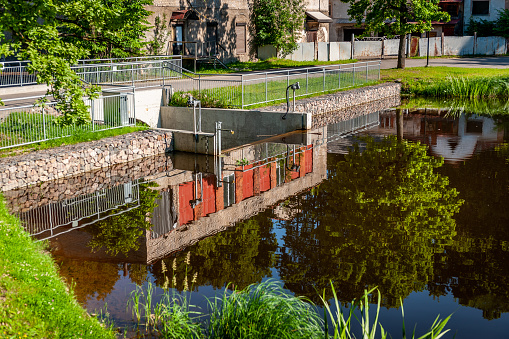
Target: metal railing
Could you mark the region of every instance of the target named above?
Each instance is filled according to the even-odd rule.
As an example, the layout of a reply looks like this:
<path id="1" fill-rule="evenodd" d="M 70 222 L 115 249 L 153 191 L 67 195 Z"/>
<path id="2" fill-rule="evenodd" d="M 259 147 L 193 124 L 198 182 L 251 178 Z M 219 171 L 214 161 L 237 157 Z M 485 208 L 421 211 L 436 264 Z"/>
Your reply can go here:
<path id="1" fill-rule="evenodd" d="M 182 56 L 176 55 L 169 56 L 157 56 L 135 57 L 128 58 L 90 59 L 79 60 L 77 64 L 70 68 L 76 72 L 85 80 L 94 83 L 98 80 L 107 80 L 106 83 L 113 81 L 113 83 L 120 83 L 122 79 L 126 78 L 126 71 L 136 72 L 143 68 L 149 77 L 157 77 L 157 70 L 162 69 L 161 65 L 165 62 L 182 66 Z M 28 70 L 29 61 L 10 61 L 6 62 L 0 62 L 0 87 L 24 86 L 37 84 L 37 77 L 36 73 L 30 74 Z M 114 75 L 104 75 L 110 73 Z M 102 77 L 97 78 L 98 74 Z"/>
<path id="2" fill-rule="evenodd" d="M 32 102 L 43 97 L 32 97 L 4 100 L 6 107 L 0 107 L 0 149 L 4 149 L 73 135 L 80 132 L 91 131 L 97 131 L 135 125 L 136 121 L 133 92 L 103 92 L 99 98 L 92 100 L 88 99 L 84 100 L 89 110 L 91 122 L 86 125 L 61 127 L 57 122 L 58 118 L 62 115 L 56 101 L 43 104 Z"/>
<path id="3" fill-rule="evenodd" d="M 183 74 L 188 73 L 195 76 L 185 75 L 181 81 L 172 81 L 171 85 L 174 91 L 180 92 L 183 99 L 187 92 L 198 98 L 204 103 L 217 107 L 232 107 L 249 108 L 254 106 L 286 100 L 286 89 L 291 83 L 300 82 L 300 89 L 295 92 L 296 98 L 310 95 L 330 92 L 346 88 L 363 85 L 380 79 L 380 69 L 381 61 L 373 61 L 344 64 L 320 66 L 287 70 L 281 70 L 244 74 L 226 74 L 213 76 L 205 74 L 196 74 L 184 69 L 180 69 Z M 177 72 L 179 67 L 174 68 Z"/>
<path id="4" fill-rule="evenodd" d="M 80 77 L 84 81 L 88 83 L 102 85 L 128 85 L 139 88 L 156 87 L 165 86 L 166 80 L 175 79 L 180 79 L 183 77 L 182 70 L 182 60 L 180 57 L 157 60 L 144 60 L 133 62 L 122 62 L 98 64 L 88 64 L 71 67 Z"/>

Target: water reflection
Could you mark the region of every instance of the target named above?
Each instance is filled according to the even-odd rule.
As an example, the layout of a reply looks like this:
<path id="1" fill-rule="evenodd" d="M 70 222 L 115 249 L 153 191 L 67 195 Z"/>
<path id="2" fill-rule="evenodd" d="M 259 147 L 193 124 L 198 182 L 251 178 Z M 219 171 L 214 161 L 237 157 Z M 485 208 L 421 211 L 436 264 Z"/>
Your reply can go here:
<path id="1" fill-rule="evenodd" d="M 230 284 L 231 288 L 241 288 L 269 277 L 281 280 L 294 294 L 307 296 L 317 303 L 317 291 L 328 288 L 331 279 L 344 303 L 359 296 L 366 287 L 380 286 L 385 307 L 399 307 L 399 300 L 420 291 L 421 304 L 433 309 L 433 315 L 443 313 L 438 302 L 450 294 L 462 305 L 481 309 L 485 319 L 495 319 L 508 311 L 507 294 L 509 235 L 509 218 L 503 209 L 509 202 L 508 146 L 502 143 L 506 136 L 495 120 L 484 117 L 463 115 L 455 119 L 440 111 L 402 112 L 404 138 L 429 145 L 429 152 L 414 142 L 399 142 L 389 135 L 396 134 L 396 110 L 360 116 L 306 133 L 299 133 L 231 150 L 220 158 L 175 155 L 158 161 L 165 164 L 127 179 L 101 182 L 102 199 L 112 197 L 111 209 L 101 209 L 102 223 L 80 228 L 96 215 L 97 210 L 79 220 L 77 226 L 62 223 L 51 240 L 52 251 L 64 277 L 75 282 L 79 301 L 94 309 L 107 300 L 109 309 L 117 319 L 125 319 L 125 299 L 133 283 L 154 282 L 161 287 L 175 284 L 182 291 L 186 276 L 197 274 L 194 289 L 211 297 L 214 289 Z M 43 204 L 31 187 L 28 191 L 6 194 L 7 199 L 20 215 L 53 204 L 63 204 L 57 198 Z M 123 244 L 136 244 L 131 248 L 114 246 L 122 228 Z M 65 198 L 86 201 L 88 193 Z M 29 218 L 24 218 L 27 229 L 34 229 Z M 183 264 L 187 254 L 191 252 L 190 265 Z M 146 208 L 130 210 L 133 202 Z M 442 159 L 430 156 L 447 155 L 444 166 Z M 88 246 L 96 241 L 95 252 Z"/>

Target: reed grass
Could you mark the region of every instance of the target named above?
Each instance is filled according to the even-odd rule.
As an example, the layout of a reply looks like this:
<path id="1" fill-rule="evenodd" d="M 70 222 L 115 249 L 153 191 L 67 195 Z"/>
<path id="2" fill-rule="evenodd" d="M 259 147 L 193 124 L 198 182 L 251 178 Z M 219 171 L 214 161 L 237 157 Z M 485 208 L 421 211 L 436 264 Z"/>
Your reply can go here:
<path id="1" fill-rule="evenodd" d="M 323 320 L 311 303 L 305 302 L 303 298 L 296 297 L 287 293 L 276 282 L 269 281 L 256 285 L 250 285 L 246 289 L 229 293 L 225 290 L 224 294 L 209 301 L 211 312 L 208 330 L 208 338 L 234 339 L 239 338 L 278 338 L 323 338 Z"/>
<path id="2" fill-rule="evenodd" d="M 330 306 L 324 292 L 321 298 L 323 305 L 323 316 L 311 301 L 301 297 L 296 297 L 284 290 L 279 283 L 270 280 L 259 284 L 253 284 L 242 290 L 229 291 L 226 287 L 223 294 L 208 300 L 209 314 L 196 311 L 196 307 L 190 304 L 186 293 L 182 296 L 166 289 L 161 299 L 155 306 L 153 315 L 151 309 L 151 301 L 146 301 L 147 297 L 152 298 L 152 292 L 146 293 L 138 291 L 132 295 L 132 307 L 138 307 L 139 313 L 134 313 L 139 325 L 145 326 L 145 333 L 164 338 L 209 338 L 213 339 L 246 338 L 323 338 L 346 339 L 379 339 L 396 338 L 386 332 L 379 320 L 382 299 L 379 289 L 365 290 L 362 297 L 352 301 L 348 309 L 344 309 L 331 282 L 333 298 Z M 439 315 L 423 335 L 416 337 L 416 327 L 408 334 L 405 323 L 405 313 L 402 305 L 402 339 L 441 339 L 449 330 L 445 328 L 452 315 L 441 320 Z M 375 312 L 370 311 L 370 302 L 374 292 L 377 300 Z M 199 320 L 208 316 L 208 321 Z"/>
<path id="3" fill-rule="evenodd" d="M 427 96 L 440 97 L 444 98 L 457 97 L 472 99 L 487 98 L 505 98 L 509 97 L 509 77 L 505 76 L 506 77 L 448 77 L 444 80 L 436 81 L 416 91 L 415 94 Z"/>

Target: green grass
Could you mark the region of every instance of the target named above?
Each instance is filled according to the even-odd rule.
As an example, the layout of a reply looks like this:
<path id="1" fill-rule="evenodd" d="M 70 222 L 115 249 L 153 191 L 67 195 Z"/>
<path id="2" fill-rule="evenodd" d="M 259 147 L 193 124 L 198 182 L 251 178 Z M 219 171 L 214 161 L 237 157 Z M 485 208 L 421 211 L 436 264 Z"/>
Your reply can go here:
<path id="1" fill-rule="evenodd" d="M 0 337 L 7 338 L 115 338 L 112 330 L 103 326 L 98 320 L 89 316 L 77 302 L 71 291 L 67 293 L 67 287 L 58 275 L 57 268 L 49 255 L 45 254 L 42 244 L 34 242 L 26 232 L 22 230 L 19 220 L 9 214 L 1 197 L 0 200 Z"/>
<path id="2" fill-rule="evenodd" d="M 308 67 L 320 65 L 326 65 L 341 64 L 357 62 L 356 59 L 333 61 L 320 61 L 316 60 L 312 61 L 294 61 L 286 59 L 271 58 L 263 61 L 234 62 L 226 65 L 230 68 L 228 69 L 224 69 L 219 65 L 215 70 L 210 66 L 199 68 L 196 72 L 207 74 L 220 74 L 253 71 L 260 71 L 264 70 L 285 68 L 302 67 Z"/>
<path id="3" fill-rule="evenodd" d="M 455 116 L 462 113 L 492 116 L 506 115 L 509 114 L 509 101 L 506 99 L 491 99 L 487 100 L 458 98 L 452 98 L 444 99 L 424 97 L 414 97 L 403 100 L 401 108 L 405 109 L 420 109 L 424 108 L 437 109 L 445 109 L 449 112 L 447 113 Z"/>
<path id="4" fill-rule="evenodd" d="M 310 301 L 305 298 L 297 297 L 283 289 L 280 283 L 270 280 L 262 283 L 249 285 L 246 289 L 229 291 L 226 287 L 224 293 L 208 301 L 208 313 L 193 311 L 196 307 L 189 304 L 187 297 L 182 297 L 173 292 L 166 290 L 160 302 L 152 306 L 153 285 L 149 285 L 145 292 L 140 286 L 132 293 L 129 305 L 137 324 L 137 328 L 142 334 L 165 338 L 209 338 L 213 339 L 260 338 L 294 338 L 298 339 L 305 338 L 363 339 L 392 338 L 379 321 L 380 307 L 382 298 L 378 289 L 366 290 L 361 298 L 352 301 L 350 308 L 344 309 L 331 282 L 332 295 L 332 308 L 324 290 L 322 298 L 323 313 Z M 439 339 L 450 330 L 444 329 L 452 315 L 442 319 L 438 316 L 426 332 L 417 338 L 415 326 L 411 334 L 406 334 L 405 315 L 402 305 L 402 339 Z M 370 300 L 376 300 L 376 311 L 371 310 Z"/>
<path id="5" fill-rule="evenodd" d="M 434 83 L 444 81 L 447 77 L 456 78 L 464 77 L 472 78 L 485 77 L 483 78 L 501 77 L 509 76 L 509 69 L 477 68 L 471 68 L 449 67 L 442 66 L 440 67 L 420 67 L 400 69 L 381 69 L 381 81 L 400 81 L 402 84 L 402 94 L 416 94 L 424 90 L 434 84 Z"/>
<path id="6" fill-rule="evenodd" d="M 7 149 L 0 150 L 0 157 L 4 157 L 16 155 L 28 152 L 42 150 L 67 145 L 75 144 L 83 142 L 99 140 L 108 137 L 112 137 L 149 129 L 148 127 L 142 124 L 138 124 L 137 126 L 133 126 L 106 130 L 102 130 L 95 132 L 87 130 L 78 129 L 74 131 L 72 135 L 65 137 L 50 140 Z"/>
<path id="7" fill-rule="evenodd" d="M 224 295 L 209 301 L 209 305 L 212 310 L 208 328 L 208 338 L 228 339 L 245 338 L 272 338 L 276 339 L 283 338 L 316 338 L 323 337 L 323 321 L 313 305 L 284 291 L 279 284 L 270 281 L 256 285 L 250 285 L 244 290 L 229 293 L 225 291 Z"/>

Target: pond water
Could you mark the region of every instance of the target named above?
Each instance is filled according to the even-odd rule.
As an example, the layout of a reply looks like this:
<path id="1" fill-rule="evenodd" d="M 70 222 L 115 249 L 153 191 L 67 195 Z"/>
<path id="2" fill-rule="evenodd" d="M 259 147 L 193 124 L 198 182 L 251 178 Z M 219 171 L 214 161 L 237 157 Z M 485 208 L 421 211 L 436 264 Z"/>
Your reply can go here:
<path id="1" fill-rule="evenodd" d="M 91 312 L 106 308 L 118 327 L 133 324 L 125 305 L 136 284 L 155 283 L 158 294 L 175 280 L 177 290 L 182 291 L 186 276 L 192 291 L 191 302 L 205 310 L 206 299 L 222 292 L 226 286 L 239 289 L 269 279 L 277 280 L 295 295 L 304 296 L 319 304 L 319 293 L 325 289 L 329 298 L 331 280 L 340 300 L 345 304 L 362 295 L 364 289 L 377 286 L 382 294 L 380 322 L 396 339 L 401 331 L 400 298 L 403 302 L 407 329 L 417 324 L 417 334 L 426 331 L 437 315 L 453 315 L 447 327 L 452 330 L 446 338 L 506 338 L 509 328 L 509 215 L 505 209 L 509 204 L 509 168 L 508 123 L 502 119 L 462 114 L 455 118 L 439 108 L 376 112 L 304 133 L 297 133 L 228 151 L 223 158 L 178 154 L 146 160 L 137 165 L 139 172 L 113 169 L 76 179 L 64 180 L 6 193 L 7 203 L 36 238 L 48 240 L 62 277 L 73 284 L 79 302 Z M 396 142 L 398 124 L 408 144 Z M 183 263 L 190 252 L 190 265 Z M 416 142 L 430 146 L 427 151 Z"/>

